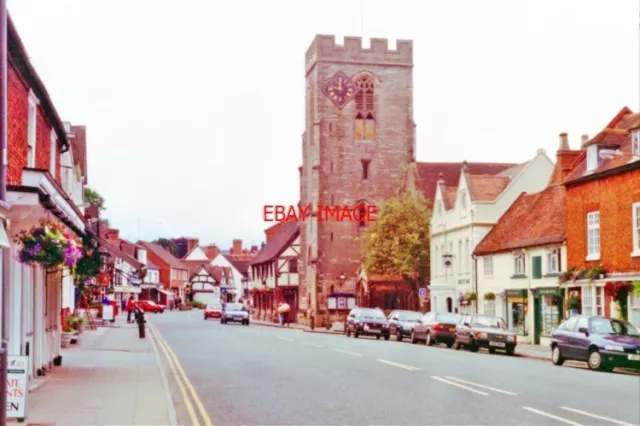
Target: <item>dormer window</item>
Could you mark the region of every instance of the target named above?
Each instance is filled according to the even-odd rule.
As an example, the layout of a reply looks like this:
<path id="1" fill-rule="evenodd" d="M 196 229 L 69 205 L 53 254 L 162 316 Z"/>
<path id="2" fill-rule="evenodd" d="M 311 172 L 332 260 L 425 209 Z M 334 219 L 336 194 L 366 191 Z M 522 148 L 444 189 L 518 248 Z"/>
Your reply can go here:
<path id="1" fill-rule="evenodd" d="M 632 155 L 635 157 L 640 157 L 640 129 L 636 130 L 632 133 Z"/>
<path id="2" fill-rule="evenodd" d="M 594 171 L 598 166 L 598 149 L 597 145 L 592 145 L 587 148 L 587 167 L 586 171 L 589 172 Z"/>

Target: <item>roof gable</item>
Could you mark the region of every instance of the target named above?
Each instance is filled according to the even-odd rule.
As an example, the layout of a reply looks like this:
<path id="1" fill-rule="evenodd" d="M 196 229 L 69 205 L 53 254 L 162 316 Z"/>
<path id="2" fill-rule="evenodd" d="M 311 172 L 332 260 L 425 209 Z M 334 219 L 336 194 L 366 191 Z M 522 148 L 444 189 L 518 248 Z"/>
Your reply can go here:
<path id="1" fill-rule="evenodd" d="M 183 264 L 166 249 L 162 246 L 156 243 L 152 243 L 143 241 L 139 241 L 138 244 L 144 247 L 150 252 L 154 253 L 161 261 L 172 268 L 177 269 L 182 269 L 187 270 L 188 268 Z"/>
<path id="2" fill-rule="evenodd" d="M 199 246 L 194 246 L 182 259 L 182 260 L 187 261 L 210 261 L 210 260 L 206 252 Z"/>
<path id="3" fill-rule="evenodd" d="M 271 261 L 277 258 L 288 246 L 292 244 L 298 236 L 300 231 L 299 226 L 297 222 L 290 221 L 285 223 L 263 248 L 259 252 L 255 258 L 250 264 L 253 265 Z"/>

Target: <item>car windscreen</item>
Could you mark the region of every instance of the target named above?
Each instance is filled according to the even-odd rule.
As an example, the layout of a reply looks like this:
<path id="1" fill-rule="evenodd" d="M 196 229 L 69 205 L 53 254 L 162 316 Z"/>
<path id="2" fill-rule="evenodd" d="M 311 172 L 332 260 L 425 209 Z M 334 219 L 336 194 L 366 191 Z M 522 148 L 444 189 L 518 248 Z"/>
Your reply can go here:
<path id="1" fill-rule="evenodd" d="M 631 324 L 623 321 L 600 318 L 593 318 L 591 321 L 591 329 L 592 333 L 601 335 L 610 334 L 640 337 L 640 332 Z"/>
<path id="2" fill-rule="evenodd" d="M 437 313 L 436 316 L 435 321 L 439 323 L 450 324 L 457 324 L 460 320 L 461 316 L 457 314 L 447 313 Z"/>
<path id="3" fill-rule="evenodd" d="M 244 307 L 245 306 L 239 303 L 230 303 L 225 306 L 225 310 L 228 311 L 239 311 L 243 310 Z"/>
<path id="4" fill-rule="evenodd" d="M 415 322 L 420 321 L 423 315 L 421 313 L 417 312 L 400 312 L 398 318 L 402 321 L 413 321 Z"/>
<path id="5" fill-rule="evenodd" d="M 473 321 L 474 325 L 480 327 L 497 328 L 502 329 L 506 329 L 506 326 L 502 318 L 498 317 L 484 316 L 476 316 Z"/>
<path id="6" fill-rule="evenodd" d="M 382 311 L 381 311 L 373 309 L 369 310 L 363 310 L 358 313 L 358 317 L 365 320 L 378 319 L 386 319 Z"/>

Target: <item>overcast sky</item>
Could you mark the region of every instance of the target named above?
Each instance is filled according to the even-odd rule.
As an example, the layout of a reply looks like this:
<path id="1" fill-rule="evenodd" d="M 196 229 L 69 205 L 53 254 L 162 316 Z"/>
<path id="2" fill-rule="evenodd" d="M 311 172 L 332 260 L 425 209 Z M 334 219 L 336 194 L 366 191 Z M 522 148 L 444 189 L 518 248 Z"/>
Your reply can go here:
<path id="1" fill-rule="evenodd" d="M 189 236 L 227 248 L 234 237 L 256 245 L 264 239 L 263 204 L 290 204 L 298 202 L 298 168 L 301 164 L 301 136 L 304 126 L 304 54 L 316 33 L 363 36 L 367 48 L 371 37 L 387 37 L 393 47 L 396 39 L 414 39 L 414 99 L 419 161 L 526 161 L 543 147 L 554 160 L 560 132 L 567 131 L 573 148 L 578 146 L 580 134 L 596 134 L 624 105 L 639 110 L 639 2 L 634 0 L 437 1 L 425 0 L 222 1 L 208 0 L 153 1 L 135 0 L 8 0 L 9 10 L 29 53 L 63 120 L 88 126 L 88 185 L 105 196 L 108 218 L 126 239 Z"/>

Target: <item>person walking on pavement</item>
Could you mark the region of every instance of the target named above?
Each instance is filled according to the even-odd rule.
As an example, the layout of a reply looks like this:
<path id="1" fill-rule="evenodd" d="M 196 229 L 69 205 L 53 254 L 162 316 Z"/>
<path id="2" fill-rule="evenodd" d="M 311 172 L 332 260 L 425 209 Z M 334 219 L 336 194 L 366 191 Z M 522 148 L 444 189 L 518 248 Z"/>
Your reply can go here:
<path id="1" fill-rule="evenodd" d="M 127 303 L 126 299 L 123 298 L 121 301 L 121 311 L 123 314 L 126 310 Z"/>
<path id="2" fill-rule="evenodd" d="M 127 311 L 127 323 L 131 323 L 132 321 L 131 317 L 134 312 L 135 308 L 134 296 L 130 296 L 127 303 L 126 307 Z"/>
<path id="3" fill-rule="evenodd" d="M 280 323 L 281 326 L 284 326 L 286 317 L 290 311 L 290 306 L 286 303 L 281 302 L 279 305 L 277 310 L 279 315 Z"/>

